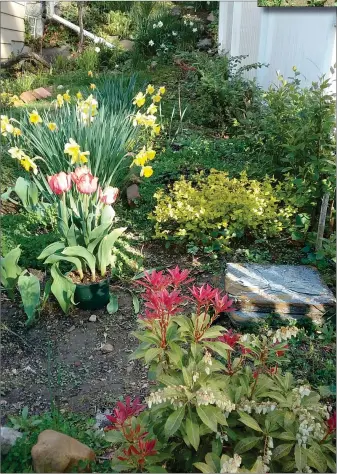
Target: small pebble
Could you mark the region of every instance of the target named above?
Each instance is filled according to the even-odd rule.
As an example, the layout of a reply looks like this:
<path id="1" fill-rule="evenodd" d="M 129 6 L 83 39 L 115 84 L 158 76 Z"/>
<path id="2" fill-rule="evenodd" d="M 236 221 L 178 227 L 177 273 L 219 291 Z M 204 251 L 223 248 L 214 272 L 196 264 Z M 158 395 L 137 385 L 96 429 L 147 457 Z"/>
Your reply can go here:
<path id="1" fill-rule="evenodd" d="M 76 327 L 75 326 L 71 326 L 68 330 L 67 332 L 69 333 L 76 329 Z"/>
<path id="2" fill-rule="evenodd" d="M 97 320 L 97 316 L 93 314 L 93 315 L 90 316 L 89 319 L 90 322 L 96 322 Z"/>
<path id="3" fill-rule="evenodd" d="M 107 343 L 103 345 L 102 345 L 101 349 L 102 353 L 109 353 L 113 351 L 113 346 L 111 344 Z"/>

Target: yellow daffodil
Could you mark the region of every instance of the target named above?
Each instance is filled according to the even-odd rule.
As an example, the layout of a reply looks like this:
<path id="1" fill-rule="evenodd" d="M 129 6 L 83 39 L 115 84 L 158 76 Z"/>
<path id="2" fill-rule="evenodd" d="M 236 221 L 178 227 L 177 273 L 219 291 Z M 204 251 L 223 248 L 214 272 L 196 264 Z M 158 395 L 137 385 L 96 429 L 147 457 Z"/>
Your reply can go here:
<path id="1" fill-rule="evenodd" d="M 32 170 L 35 175 L 38 173 L 38 169 L 36 164 L 34 162 L 29 156 L 25 155 L 20 161 L 20 163 L 27 172 L 29 172 L 32 168 Z"/>
<path id="2" fill-rule="evenodd" d="M 81 92 L 79 90 L 76 95 L 77 99 L 81 100 L 83 97 Z"/>
<path id="3" fill-rule="evenodd" d="M 157 112 L 158 108 L 156 105 L 152 104 L 148 107 L 147 112 L 148 114 L 153 115 Z"/>
<path id="4" fill-rule="evenodd" d="M 90 69 L 88 72 L 88 76 L 91 77 L 93 77 L 93 73 Z"/>
<path id="5" fill-rule="evenodd" d="M 56 99 L 57 103 L 57 104 L 58 107 L 62 107 L 64 104 L 64 99 L 62 95 L 60 94 L 58 94 Z"/>
<path id="6" fill-rule="evenodd" d="M 160 133 L 161 127 L 158 125 L 157 125 L 153 127 L 153 131 L 155 135 L 159 135 Z"/>
<path id="7" fill-rule="evenodd" d="M 159 103 L 161 99 L 161 96 L 159 94 L 155 94 L 157 95 L 152 96 L 152 99 L 153 103 Z"/>
<path id="8" fill-rule="evenodd" d="M 138 166 L 139 166 L 143 167 L 147 161 L 148 160 L 147 153 L 145 147 L 143 147 L 143 149 L 137 154 L 133 163 Z"/>
<path id="9" fill-rule="evenodd" d="M 149 160 L 153 160 L 155 158 L 156 152 L 156 151 L 151 148 L 150 147 L 147 151 L 147 157 Z"/>
<path id="10" fill-rule="evenodd" d="M 11 156 L 12 158 L 16 159 L 21 160 L 26 156 L 25 152 L 21 149 L 17 147 L 13 147 L 9 149 L 8 152 Z"/>
<path id="11" fill-rule="evenodd" d="M 88 162 L 87 156 L 91 153 L 88 151 L 86 152 L 81 152 L 78 159 L 80 163 L 82 163 L 83 164 Z"/>
<path id="12" fill-rule="evenodd" d="M 149 84 L 146 89 L 146 93 L 151 95 L 152 94 L 154 93 L 154 89 L 155 90 L 153 85 Z"/>
<path id="13" fill-rule="evenodd" d="M 152 176 L 153 172 L 153 170 L 151 166 L 144 166 L 141 171 L 141 176 L 145 176 L 143 177 L 147 178 L 149 177 Z"/>
<path id="14" fill-rule="evenodd" d="M 13 135 L 16 136 L 20 136 L 22 135 L 22 131 L 20 129 L 15 127 L 13 130 Z"/>
<path id="15" fill-rule="evenodd" d="M 33 110 L 33 112 L 29 114 L 29 120 L 32 124 L 36 125 L 40 123 L 42 123 L 42 119 L 37 111 L 38 110 Z"/>
<path id="16" fill-rule="evenodd" d="M 90 89 L 95 90 L 96 89 L 96 85 L 93 83 L 90 84 Z"/>
<path id="17" fill-rule="evenodd" d="M 65 101 L 69 103 L 71 100 L 71 96 L 69 94 L 69 90 L 67 90 L 66 93 L 63 94 L 63 98 Z"/>
<path id="18" fill-rule="evenodd" d="M 159 89 L 159 93 L 163 95 L 164 93 L 165 95 L 166 90 L 167 89 L 163 86 L 162 85 Z"/>
<path id="19" fill-rule="evenodd" d="M 8 133 L 11 134 L 13 133 L 14 129 L 13 125 L 10 122 L 14 119 L 9 119 L 8 116 L 4 115 L 1 115 L 1 135 L 6 136 L 7 136 Z"/>
<path id="20" fill-rule="evenodd" d="M 78 161 L 80 153 L 80 145 L 79 145 L 71 138 L 70 138 L 68 143 L 65 144 L 64 153 L 70 155 L 72 159 L 71 162 L 72 164 Z"/>
<path id="21" fill-rule="evenodd" d="M 53 131 L 57 130 L 57 126 L 56 123 L 51 122 L 47 124 L 47 126 L 49 129 L 49 130 Z"/>
<path id="22" fill-rule="evenodd" d="M 137 105 L 137 107 L 142 107 L 144 104 L 146 99 L 143 93 L 141 92 L 139 92 L 136 96 L 133 102 L 133 104 Z"/>

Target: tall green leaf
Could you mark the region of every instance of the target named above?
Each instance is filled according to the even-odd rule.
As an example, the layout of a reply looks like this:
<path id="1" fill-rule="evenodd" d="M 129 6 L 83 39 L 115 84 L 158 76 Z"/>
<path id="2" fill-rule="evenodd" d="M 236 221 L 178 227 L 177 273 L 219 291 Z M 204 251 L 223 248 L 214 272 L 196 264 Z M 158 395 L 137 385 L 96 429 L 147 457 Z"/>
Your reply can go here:
<path id="1" fill-rule="evenodd" d="M 54 242 L 46 247 L 37 258 L 40 260 L 42 260 L 55 253 L 65 248 L 65 244 L 62 242 Z"/>
<path id="2" fill-rule="evenodd" d="M 179 429 L 185 414 L 185 406 L 181 407 L 180 407 L 173 412 L 167 419 L 164 428 L 165 434 L 168 439 L 170 437 Z"/>
<path id="3" fill-rule="evenodd" d="M 63 255 L 80 258 L 82 258 L 89 267 L 93 280 L 95 279 L 96 270 L 95 269 L 96 264 L 96 260 L 93 254 L 92 254 L 85 248 L 81 246 L 72 246 L 70 247 L 66 247 L 62 252 Z"/>
<path id="4" fill-rule="evenodd" d="M 59 269 L 59 268 L 57 263 L 51 266 L 51 274 L 53 281 L 51 286 L 51 290 L 61 307 L 64 313 L 67 313 L 71 304 L 72 304 L 76 286 L 71 280 L 63 275 Z"/>
<path id="5" fill-rule="evenodd" d="M 185 426 L 187 438 L 190 443 L 197 452 L 200 442 L 199 425 L 194 414 L 193 414 L 190 409 L 189 411 L 186 418 Z"/>
<path id="6" fill-rule="evenodd" d="M 74 264 L 78 272 L 81 279 L 83 279 L 83 275 L 82 264 L 80 259 L 76 257 L 68 257 L 61 255 L 54 254 L 52 255 L 51 255 L 46 259 L 44 263 L 47 264 L 52 264 L 57 263 L 62 261 L 66 261 Z"/>
<path id="7" fill-rule="evenodd" d="M 110 263 L 112 250 L 116 241 L 124 232 L 127 228 L 119 228 L 114 230 L 108 235 L 103 238 L 99 246 L 97 256 L 99 269 L 100 267 L 101 276 L 104 276 L 106 273 L 107 267 Z"/>
<path id="8" fill-rule="evenodd" d="M 27 275 L 23 273 L 18 279 L 18 287 L 21 297 L 24 309 L 28 319 L 27 324 L 33 322 L 36 312 L 40 304 L 40 284 L 39 280 L 35 275 L 31 274 Z"/>

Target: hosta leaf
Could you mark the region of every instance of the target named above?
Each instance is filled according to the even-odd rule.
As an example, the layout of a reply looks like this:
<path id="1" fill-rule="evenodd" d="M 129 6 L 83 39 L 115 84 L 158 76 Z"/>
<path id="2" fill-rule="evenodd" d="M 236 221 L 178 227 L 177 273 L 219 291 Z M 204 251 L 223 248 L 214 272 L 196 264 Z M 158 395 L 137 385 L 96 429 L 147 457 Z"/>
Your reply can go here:
<path id="1" fill-rule="evenodd" d="M 189 412 L 186 418 L 185 428 L 187 437 L 190 443 L 197 452 L 200 442 L 199 425 L 195 417 L 196 416 L 191 413 L 190 409 Z"/>
<path id="2" fill-rule="evenodd" d="M 209 405 L 201 405 L 196 407 L 196 410 L 199 417 L 204 424 L 209 427 L 212 431 L 217 432 L 217 421 L 214 413 L 212 408 L 216 408 Z"/>
<path id="3" fill-rule="evenodd" d="M 46 258 L 50 255 L 54 254 L 59 251 L 63 250 L 65 248 L 65 244 L 62 242 L 54 242 L 46 247 L 37 258 L 37 259 L 42 260 Z"/>
<path id="4" fill-rule="evenodd" d="M 173 412 L 167 419 L 164 428 L 165 434 L 168 438 L 170 437 L 179 429 L 185 414 L 185 406 L 181 407 L 180 407 Z"/>
<path id="5" fill-rule="evenodd" d="M 250 450 L 251 449 L 257 445 L 260 440 L 264 439 L 260 437 L 245 437 L 245 438 L 241 440 L 236 444 L 235 449 L 234 451 L 239 454 L 243 453 Z"/>
<path id="6" fill-rule="evenodd" d="M 289 444 L 287 443 L 285 444 L 281 444 L 276 447 L 273 451 L 273 460 L 277 460 L 288 455 L 291 451 L 294 445 L 294 443 Z"/>
<path id="7" fill-rule="evenodd" d="M 239 411 L 240 418 L 239 419 L 242 423 L 256 431 L 262 432 L 263 431 L 260 427 L 256 420 L 253 417 L 242 411 Z"/>

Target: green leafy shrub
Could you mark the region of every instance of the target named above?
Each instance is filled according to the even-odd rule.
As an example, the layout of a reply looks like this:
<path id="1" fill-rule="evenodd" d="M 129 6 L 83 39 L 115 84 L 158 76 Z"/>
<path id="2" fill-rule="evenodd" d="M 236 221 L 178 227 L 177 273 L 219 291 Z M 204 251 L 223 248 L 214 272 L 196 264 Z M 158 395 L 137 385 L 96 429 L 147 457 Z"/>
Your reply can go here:
<path id="1" fill-rule="evenodd" d="M 186 284 L 191 283 L 189 272 L 176 268 L 165 273 L 153 271 L 137 282 L 144 288 L 143 299 L 147 308 L 139 320 L 139 330 L 134 334 L 141 343 L 130 359 L 141 359 L 149 368 L 149 376 L 153 382 L 153 390 L 146 400 L 147 407 L 127 397 L 124 403 L 118 402 L 112 416 L 106 416 L 111 424 L 105 438 L 116 446 L 111 466 L 114 471 L 128 470 L 136 473 L 144 468 L 150 472 L 159 472 L 163 463 L 168 472 L 193 472 L 195 468 L 204 473 L 229 472 L 287 472 L 302 471 L 335 472 L 334 445 L 336 418 L 320 400 L 320 396 L 307 385 L 297 385 L 292 375 L 280 372 L 279 363 L 287 357 L 287 342 L 297 336 L 298 328 L 281 327 L 265 336 L 241 335 L 214 324 L 221 313 L 231 311 L 233 302 L 219 290 L 206 285 L 190 288 L 191 295 L 185 296 Z"/>
<path id="2" fill-rule="evenodd" d="M 98 32 L 97 34 L 102 37 L 113 36 L 118 36 L 122 38 L 128 38 L 131 33 L 131 19 L 129 15 L 120 11 L 115 11 L 111 10 L 106 15 L 106 22 Z"/>
<path id="3" fill-rule="evenodd" d="M 235 178 L 230 179 L 228 173 L 212 170 L 208 176 L 202 172 L 195 176 L 193 180 L 188 181 L 183 177 L 172 185 L 167 194 L 164 190 L 159 190 L 155 195 L 157 205 L 150 218 L 156 221 L 155 228 L 155 237 L 169 240 L 186 240 L 192 242 L 200 242 L 204 245 L 215 244 L 219 248 L 226 248 L 232 239 L 249 235 L 260 236 L 275 236 L 290 224 L 289 219 L 295 213 L 295 208 L 283 205 L 277 194 L 278 184 L 274 190 L 272 178 L 265 178 L 262 182 L 248 179 L 246 173 L 242 173 L 239 179 Z"/>
<path id="4" fill-rule="evenodd" d="M 44 248 L 59 238 L 56 229 L 56 219 L 54 211 L 50 210 L 46 214 L 36 213 L 31 213 L 9 214 L 1 216 L 1 229 L 2 233 L 1 240 L 1 251 L 3 255 L 20 245 L 22 250 L 22 255 L 20 259 L 21 264 L 26 268 L 44 269 L 42 263 L 37 258 Z"/>

